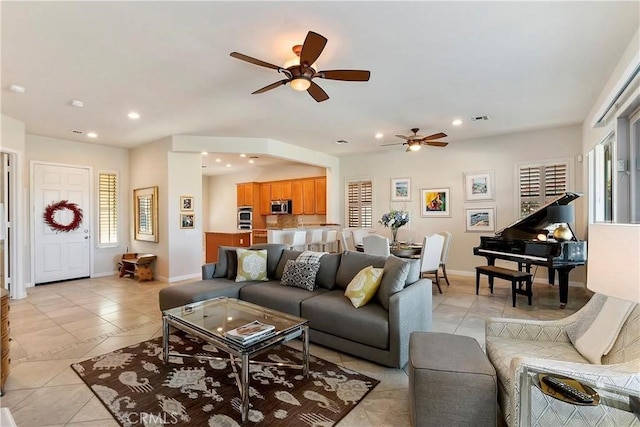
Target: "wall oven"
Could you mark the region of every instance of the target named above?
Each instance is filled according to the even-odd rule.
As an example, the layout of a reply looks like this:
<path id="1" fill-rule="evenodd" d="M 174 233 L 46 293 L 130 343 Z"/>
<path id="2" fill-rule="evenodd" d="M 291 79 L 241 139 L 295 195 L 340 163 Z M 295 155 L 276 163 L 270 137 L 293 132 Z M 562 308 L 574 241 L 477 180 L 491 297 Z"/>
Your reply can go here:
<path id="1" fill-rule="evenodd" d="M 237 228 L 240 230 L 252 230 L 252 207 L 239 207 L 237 214 Z"/>

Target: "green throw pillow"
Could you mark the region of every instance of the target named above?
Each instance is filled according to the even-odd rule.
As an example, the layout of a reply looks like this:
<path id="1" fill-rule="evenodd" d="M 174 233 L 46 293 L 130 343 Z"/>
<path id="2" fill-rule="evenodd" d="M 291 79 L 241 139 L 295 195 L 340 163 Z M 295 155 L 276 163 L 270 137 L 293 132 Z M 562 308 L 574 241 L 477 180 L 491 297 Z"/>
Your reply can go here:
<path id="1" fill-rule="evenodd" d="M 355 308 L 361 307 L 367 304 L 376 293 L 382 280 L 383 272 L 383 268 L 375 268 L 372 266 L 368 266 L 361 270 L 350 282 L 347 287 L 344 295 L 348 297 Z"/>
<path id="2" fill-rule="evenodd" d="M 267 281 L 267 250 L 257 250 L 237 249 L 237 274 L 235 280 L 236 282 L 251 281 Z"/>

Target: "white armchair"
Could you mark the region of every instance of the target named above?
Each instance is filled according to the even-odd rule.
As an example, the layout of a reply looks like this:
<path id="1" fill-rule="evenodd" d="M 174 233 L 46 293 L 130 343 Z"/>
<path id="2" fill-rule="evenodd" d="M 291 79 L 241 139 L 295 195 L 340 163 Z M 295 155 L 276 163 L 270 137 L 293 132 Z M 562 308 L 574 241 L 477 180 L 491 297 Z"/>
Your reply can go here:
<path id="1" fill-rule="evenodd" d="M 640 397 L 640 304 L 636 305 L 624 324 L 612 349 L 602 359 L 602 365 L 591 364 L 574 348 L 565 331 L 566 326 L 583 321 L 594 298 L 580 310 L 567 318 L 555 321 L 542 321 L 496 318 L 487 319 L 485 332 L 487 354 L 496 371 L 498 379 L 498 399 L 508 426 L 566 426 L 570 425 L 593 426 L 640 426 L 640 421 L 629 409 L 629 396 Z M 592 386 L 601 393 L 604 402 L 596 406 L 578 406 L 563 402 L 544 394 L 535 386 L 531 385 L 529 372 L 543 372 L 568 376 Z"/>

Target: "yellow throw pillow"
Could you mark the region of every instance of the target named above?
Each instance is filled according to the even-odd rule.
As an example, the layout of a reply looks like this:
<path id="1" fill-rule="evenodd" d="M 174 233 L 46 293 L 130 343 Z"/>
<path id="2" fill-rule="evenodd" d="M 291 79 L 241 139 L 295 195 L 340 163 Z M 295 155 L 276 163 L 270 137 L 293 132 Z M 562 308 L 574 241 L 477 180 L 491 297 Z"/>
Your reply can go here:
<path id="1" fill-rule="evenodd" d="M 375 268 L 372 266 L 368 266 L 358 272 L 348 285 L 345 291 L 345 295 L 349 298 L 352 304 L 356 308 L 361 307 L 368 303 L 371 298 L 375 295 L 377 290 L 380 285 L 382 279 L 384 268 Z"/>

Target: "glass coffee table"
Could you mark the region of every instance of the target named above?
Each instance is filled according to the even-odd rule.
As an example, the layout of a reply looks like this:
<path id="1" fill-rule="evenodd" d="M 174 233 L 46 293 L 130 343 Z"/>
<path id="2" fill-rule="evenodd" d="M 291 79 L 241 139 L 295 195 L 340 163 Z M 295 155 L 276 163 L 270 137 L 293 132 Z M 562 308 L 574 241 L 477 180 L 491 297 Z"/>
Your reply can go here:
<path id="1" fill-rule="evenodd" d="M 171 356 L 192 357 L 205 359 L 222 360 L 222 358 L 169 352 L 169 327 L 172 326 L 189 334 L 196 336 L 220 350 L 229 354 L 229 360 L 234 373 L 241 397 L 241 414 L 243 423 L 247 420 L 249 408 L 249 363 L 256 363 L 291 367 L 301 369 L 307 377 L 309 370 L 308 320 L 232 298 L 222 297 L 184 305 L 163 311 L 163 358 L 165 365 Z M 251 357 L 300 336 L 303 344 L 303 365 L 251 361 Z M 254 321 L 275 327 L 272 332 L 256 338 L 246 343 L 242 343 L 228 336 L 227 332 Z M 236 364 L 241 368 L 239 373 Z"/>

